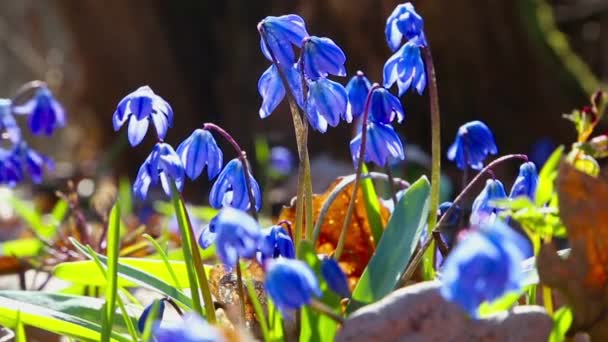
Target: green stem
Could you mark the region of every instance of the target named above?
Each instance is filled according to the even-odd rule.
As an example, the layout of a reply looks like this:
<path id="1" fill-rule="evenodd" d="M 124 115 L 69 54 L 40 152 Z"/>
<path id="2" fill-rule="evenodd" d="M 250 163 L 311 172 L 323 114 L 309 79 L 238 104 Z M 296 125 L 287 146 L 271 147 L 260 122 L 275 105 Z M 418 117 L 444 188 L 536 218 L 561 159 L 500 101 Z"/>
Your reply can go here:
<path id="1" fill-rule="evenodd" d="M 430 280 L 434 278 L 434 273 L 433 262 L 435 250 L 432 237 L 432 232 L 437 222 L 437 211 L 439 206 L 440 184 L 441 152 L 440 119 L 440 113 L 437 83 L 430 45 L 421 50 L 425 60 L 426 71 L 428 83 L 431 117 L 431 136 L 432 144 L 431 151 L 432 157 L 431 186 L 429 215 L 427 229 L 428 229 L 427 236 L 431 243 L 430 247 L 425 254 L 423 260 L 423 273 L 425 280 Z"/>
<path id="2" fill-rule="evenodd" d="M 236 268 L 237 280 L 237 289 L 239 297 L 241 301 L 240 309 L 241 317 L 241 323 L 244 327 L 246 323 L 246 314 L 245 310 L 246 302 L 246 298 L 244 294 L 243 280 L 240 262 L 239 258 L 237 258 Z"/>
<path id="3" fill-rule="evenodd" d="M 394 208 L 398 207 L 397 206 L 397 191 L 395 187 L 394 179 L 391 166 L 387 164 L 385 167 L 385 170 L 389 180 L 389 190 L 391 194 L 391 200 L 392 198 Z M 377 240 L 376 243 L 377 245 Z"/>

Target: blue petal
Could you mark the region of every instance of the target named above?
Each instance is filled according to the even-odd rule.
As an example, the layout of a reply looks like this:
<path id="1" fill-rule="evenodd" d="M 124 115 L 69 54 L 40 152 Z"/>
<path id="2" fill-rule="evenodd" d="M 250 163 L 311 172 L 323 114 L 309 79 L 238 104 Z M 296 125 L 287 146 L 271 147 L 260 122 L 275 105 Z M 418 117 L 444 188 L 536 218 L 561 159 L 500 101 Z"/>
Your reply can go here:
<path id="1" fill-rule="evenodd" d="M 319 78 L 324 77 L 328 74 L 339 76 L 345 76 L 346 72 L 345 65 L 346 57 L 344 53 L 331 39 L 324 37 L 317 37 L 313 36 L 305 39 L 302 55 L 302 61 L 305 73 L 310 79 L 315 80 Z"/>
<path id="2" fill-rule="evenodd" d="M 345 120 L 350 123 L 353 118 L 357 118 L 361 116 L 364 110 L 365 102 L 369 91 L 371 87 L 371 85 L 369 81 L 362 72 L 358 71 L 356 76 L 352 77 L 346 86 L 346 88 L 348 95 L 348 102 Z"/>
<path id="3" fill-rule="evenodd" d="M 263 37 L 260 43 L 262 52 L 268 60 L 273 61 L 268 50 L 269 47 L 280 65 L 290 65 L 295 62 L 295 58 L 292 45 L 302 47 L 302 40 L 308 35 L 304 21 L 301 17 L 292 14 L 278 17 L 268 16 L 259 24 L 263 26 L 266 36 L 266 40 L 269 46 L 264 43 Z"/>
<path id="4" fill-rule="evenodd" d="M 262 106 L 259 111 L 259 116 L 263 119 L 269 116 L 273 112 L 283 99 L 285 95 L 285 91 L 279 75 L 277 67 L 273 64 L 262 74 L 258 82 L 258 91 L 263 100 Z"/>
<path id="5" fill-rule="evenodd" d="M 206 249 L 212 245 L 215 241 L 217 236 L 217 234 L 213 232 L 211 232 L 210 227 L 209 225 L 206 225 L 203 229 L 199 237 L 198 242 L 200 246 L 204 249 Z"/>
<path id="6" fill-rule="evenodd" d="M 139 144 L 143 139 L 147 131 L 149 124 L 148 117 L 141 120 L 138 120 L 136 116 L 131 116 L 128 127 L 128 139 L 131 145 L 131 146 L 135 146 Z"/>
<path id="7" fill-rule="evenodd" d="M 345 117 L 348 98 L 346 90 L 342 85 L 338 83 L 325 78 L 320 79 L 309 83 L 309 99 L 308 101 L 312 103 L 311 110 L 316 112 L 325 119 L 330 126 L 334 127 L 338 125 L 341 117 Z"/>
<path id="8" fill-rule="evenodd" d="M 133 192 L 136 196 L 142 200 L 146 198 L 149 188 L 152 182 L 149 174 L 147 169 L 148 165 L 145 163 L 141 165 L 133 185 Z"/>

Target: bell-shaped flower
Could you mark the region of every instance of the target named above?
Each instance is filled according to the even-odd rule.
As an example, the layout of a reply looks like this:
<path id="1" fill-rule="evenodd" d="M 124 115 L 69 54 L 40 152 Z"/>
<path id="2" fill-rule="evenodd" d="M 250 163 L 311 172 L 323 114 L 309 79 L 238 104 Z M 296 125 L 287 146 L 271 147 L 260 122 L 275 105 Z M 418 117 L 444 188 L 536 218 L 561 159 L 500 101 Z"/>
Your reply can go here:
<path id="1" fill-rule="evenodd" d="M 267 259 L 276 258 L 280 256 L 291 259 L 295 258 L 295 250 L 293 242 L 289 234 L 280 225 L 276 225 L 262 230 L 262 234 L 263 238 L 260 242 L 259 250 L 262 261 Z"/>
<path id="2" fill-rule="evenodd" d="M 153 310 L 155 311 L 154 315 L 156 318 L 156 320 L 162 320 L 164 314 L 165 306 L 164 300 L 160 300 L 156 299 L 151 303 L 147 306 L 145 308 L 139 318 L 137 324 L 138 329 L 140 333 L 144 332 L 147 321 L 150 314 Z"/>
<path id="3" fill-rule="evenodd" d="M 36 135 L 51 135 L 55 129 L 65 126 L 66 121 L 65 112 L 62 106 L 54 97 L 51 91 L 46 87 L 40 87 L 32 98 L 24 104 L 13 107 L 13 111 L 18 114 L 29 115 L 29 126 L 32 133 Z"/>
<path id="4" fill-rule="evenodd" d="M 237 263 L 238 258 L 243 258 L 250 259 L 255 257 L 259 245 L 262 238 L 262 232 L 256 220 L 255 220 L 245 212 L 234 208 L 226 207 L 221 210 L 216 217 L 213 218 L 209 225 L 209 231 L 216 234 L 215 238 L 216 250 L 219 258 L 226 266 L 235 267 Z M 206 233 L 204 230 L 199 239 L 199 244 Z"/>
<path id="5" fill-rule="evenodd" d="M 481 225 L 493 222 L 499 209 L 491 202 L 498 200 L 507 198 L 507 196 L 503 185 L 499 180 L 493 179 L 488 179 L 484 188 L 475 199 L 472 205 L 472 209 L 470 219 L 470 223 L 473 225 Z"/>
<path id="6" fill-rule="evenodd" d="M 384 88 L 379 88 L 374 90 L 371 100 L 370 112 L 370 120 L 381 123 L 388 124 L 393 122 L 396 117 L 399 124 L 405 119 L 405 112 L 399 99 Z"/>
<path id="7" fill-rule="evenodd" d="M 485 226 L 479 230 L 469 233 L 458 244 L 450 254 L 444 264 L 441 279 L 442 284 L 441 293 L 444 298 L 457 304 L 473 317 L 477 317 L 479 305 L 485 301 L 491 302 L 512 291 L 518 292 L 522 290 L 524 278 L 522 263 L 530 252 L 531 248 L 529 242 L 522 236 L 501 221 L 496 221 L 493 225 Z"/>
<path id="8" fill-rule="evenodd" d="M 421 96 L 427 84 L 427 80 L 425 66 L 420 53 L 420 47 L 415 39 L 409 41 L 405 44 L 386 61 L 383 69 L 384 87 L 389 88 L 396 82 L 398 86 L 400 96 L 406 93 L 412 85 Z"/>
<path id="9" fill-rule="evenodd" d="M 423 19 L 415 10 L 414 6 L 409 1 L 396 7 L 388 18 L 386 23 L 385 34 L 388 45 L 392 51 L 397 51 L 404 37 L 406 40 L 415 39 L 419 39 L 423 47 L 427 45 L 424 33 L 424 23 Z"/>
<path id="10" fill-rule="evenodd" d="M 455 235 L 459 227 L 460 223 L 463 213 L 461 208 L 457 205 L 456 205 L 445 220 L 442 225 L 441 236 L 448 246 L 452 246 L 455 240 Z M 447 213 L 449 209 L 453 206 L 453 202 L 444 202 L 439 205 L 438 210 L 438 220 Z"/>
<path id="11" fill-rule="evenodd" d="M 187 312 L 182 316 L 182 320 L 167 322 L 157 322 L 153 329 L 153 340 L 157 342 L 173 342 L 177 341 L 184 342 L 225 342 L 229 340 L 214 326 L 208 323 L 195 312 Z"/>
<path id="12" fill-rule="evenodd" d="M 275 304 L 284 315 L 288 315 L 294 311 L 311 302 L 314 296 L 320 297 L 322 294 L 318 280 L 310 267 L 305 263 L 299 260 L 293 259 L 278 258 L 270 262 L 266 271 L 265 288 L 269 296 Z"/>
<path id="13" fill-rule="evenodd" d="M 114 130 L 117 131 L 128 121 L 128 138 L 131 145 L 136 146 L 142 141 L 148 129 L 150 120 L 154 126 L 158 136 L 161 140 L 165 138 L 168 128 L 172 127 L 173 121 L 173 111 L 170 105 L 161 97 L 155 94 L 149 86 L 143 86 L 124 97 L 119 103 L 112 119 Z"/>
<path id="14" fill-rule="evenodd" d="M 479 170 L 483 168 L 483 162 L 489 154 L 497 154 L 498 150 L 492 133 L 486 124 L 480 121 L 472 121 L 465 124 L 459 128 L 455 141 L 450 147 L 447 153 L 448 159 L 456 162 L 457 167 L 463 171 L 467 166 L 475 170 Z"/>
<path id="15" fill-rule="evenodd" d="M 185 172 L 184 167 L 179 156 L 169 144 L 163 143 L 157 143 L 152 151 L 141 166 L 135 180 L 133 187 L 133 193 L 137 195 L 140 199 L 145 199 L 147 195 L 150 185 L 158 185 L 159 179 L 163 189 L 167 196 L 171 196 L 172 192 L 171 182 L 175 182 L 177 189 L 181 192 L 185 179 Z"/>
<path id="16" fill-rule="evenodd" d="M 21 139 L 21 131 L 12 113 L 12 101 L 9 99 L 0 99 L 0 134 L 2 138 L 6 138 L 14 144 L 18 143 Z"/>
<path id="17" fill-rule="evenodd" d="M 267 117 L 272 113 L 285 97 L 285 88 L 276 65 L 272 64 L 261 76 L 258 82 L 258 91 L 263 100 L 259 113 L 260 117 L 263 119 Z M 298 105 L 302 108 L 303 106 L 302 84 L 300 74 L 294 64 L 288 64 L 288 67 L 282 67 L 289 85 L 290 90 Z"/>
<path id="18" fill-rule="evenodd" d="M 262 36 L 260 44 L 263 55 L 270 61 L 274 63 L 270 51 L 280 65 L 291 65 L 295 63 L 295 56 L 293 48 L 294 45 L 301 48 L 303 43 L 304 38 L 308 36 L 304 20 L 298 15 L 291 14 L 280 16 L 269 16 L 262 20 L 258 25 L 258 30 L 261 34 L 265 34 L 266 38 L 267 46 Z"/>
<path id="19" fill-rule="evenodd" d="M 350 291 L 348 283 L 348 279 L 336 260 L 332 258 L 323 258 L 321 265 L 321 273 L 323 277 L 332 291 L 339 295 L 343 298 L 350 298 Z"/>
<path id="20" fill-rule="evenodd" d="M 255 202 L 255 210 L 259 211 L 261 207 L 262 196 L 259 185 L 253 176 L 249 174 L 247 180 L 245 177 L 243 164 L 237 157 L 228 162 L 217 178 L 210 191 L 209 200 L 211 206 L 215 208 L 219 208 L 227 206 L 247 211 L 250 207 L 250 201 L 247 182 L 248 180 Z"/>
<path id="21" fill-rule="evenodd" d="M 371 88 L 371 84 L 363 72 L 357 70 L 357 74 L 350 79 L 346 86 L 346 90 L 348 95 L 348 101 L 345 119 L 349 124 L 354 118 L 362 117 L 368 93 Z"/>
<path id="22" fill-rule="evenodd" d="M 281 176 L 287 176 L 292 172 L 295 167 L 295 162 L 293 154 L 290 150 L 285 147 L 281 146 L 276 146 L 270 149 L 270 154 L 269 167 L 271 171 Z"/>
<path id="23" fill-rule="evenodd" d="M 303 44 L 301 61 L 306 77 L 312 80 L 327 77 L 329 74 L 337 76 L 346 76 L 346 71 L 345 67 L 346 57 L 344 53 L 330 38 L 311 36 L 305 38 Z"/>
<path id="24" fill-rule="evenodd" d="M 322 78 L 308 83 L 309 88 L 306 112 L 307 117 L 309 122 L 313 128 L 322 133 L 326 132 L 328 125 L 334 127 L 339 124 L 340 118 L 347 119 L 346 113 L 348 98 L 346 90 L 342 85 L 326 78 Z"/>
<path id="25" fill-rule="evenodd" d="M 208 180 L 210 180 L 216 177 L 221 170 L 223 163 L 223 155 L 222 151 L 217 144 L 211 132 L 203 129 L 195 129 L 191 135 L 178 146 L 177 153 L 180 157 L 185 170 L 186 175 L 193 180 L 197 178 L 202 172 L 205 166 L 207 167 Z"/>
<path id="26" fill-rule="evenodd" d="M 380 167 L 384 167 L 390 162 L 398 160 L 404 160 L 405 156 L 404 147 L 398 135 L 390 124 L 386 124 L 369 121 L 367 125 L 367 132 L 365 154 L 364 162 L 373 162 Z M 362 135 L 360 131 L 350 142 L 350 150 L 354 165 L 358 164 Z"/>
<path id="27" fill-rule="evenodd" d="M 2 163 L 6 163 L 7 178 L 19 182 L 24 178 L 25 173 L 27 173 L 34 184 L 39 184 L 42 182 L 44 169 L 52 169 L 54 165 L 52 160 L 29 147 L 25 141 L 22 141 L 14 145 L 8 157 L 9 158 Z"/>
<path id="28" fill-rule="evenodd" d="M 538 173 L 535 164 L 532 162 L 526 162 L 521 165 L 519 169 L 519 173 L 511 189 L 509 197 L 513 199 L 514 198 L 522 196 L 525 196 L 534 201 L 537 186 L 538 182 Z"/>
<path id="29" fill-rule="evenodd" d="M 21 158 L 17 158 L 14 150 L 7 150 L 0 147 L 0 184 L 7 185 L 10 187 L 14 187 L 24 179 L 24 174 L 22 166 Z"/>

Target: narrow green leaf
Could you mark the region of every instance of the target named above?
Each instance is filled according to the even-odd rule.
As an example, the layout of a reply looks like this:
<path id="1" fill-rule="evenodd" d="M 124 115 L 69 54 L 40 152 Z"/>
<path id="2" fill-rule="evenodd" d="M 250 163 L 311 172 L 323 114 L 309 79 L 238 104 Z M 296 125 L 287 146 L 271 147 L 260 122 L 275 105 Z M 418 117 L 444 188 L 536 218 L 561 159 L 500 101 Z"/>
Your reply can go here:
<path id="1" fill-rule="evenodd" d="M 265 316 L 263 308 L 260 302 L 254 286 L 255 286 L 251 278 L 246 269 L 243 272 L 245 276 L 245 287 L 248 293 L 249 298 L 252 304 L 259 323 L 261 332 L 265 342 L 270 342 L 270 337 L 267 317 Z M 242 268 L 240 264 L 237 266 Z"/>
<path id="2" fill-rule="evenodd" d="M 549 342 L 561 342 L 566 341 L 566 334 L 570 328 L 573 321 L 573 315 L 571 309 L 568 307 L 562 307 L 554 313 L 553 318 L 554 323 L 553 328 L 549 337 Z"/>
<path id="3" fill-rule="evenodd" d="M 56 232 L 56 226 L 49 225 L 45 225 L 42 215 L 33 208 L 31 204 L 18 198 L 14 196 L 9 197 L 9 202 L 19 217 L 23 219 L 30 228 L 40 236 L 44 238 L 50 238 L 54 236 Z"/>
<path id="4" fill-rule="evenodd" d="M 535 203 L 539 206 L 546 204 L 551 198 L 553 194 L 554 190 L 554 182 L 557 175 L 557 169 L 563 153 L 564 151 L 564 146 L 562 145 L 557 148 L 551 155 L 541 170 L 539 176 L 537 188 L 535 198 Z"/>
<path id="5" fill-rule="evenodd" d="M 378 300 L 390 293 L 395 288 L 416 248 L 425 225 L 428 213 L 430 186 L 427 178 L 423 176 L 408 188 L 397 205 L 389 221 L 375 252 L 364 271 L 352 295 L 353 300 L 346 310 L 351 311 L 355 309 L 355 303 L 369 304 Z"/>
<path id="6" fill-rule="evenodd" d="M 500 298 L 492 302 L 484 302 L 479 306 L 478 313 L 479 317 L 487 317 L 493 314 L 503 311 L 508 310 L 516 304 L 523 293 L 513 292 L 509 292 L 504 295 Z"/>
<path id="7" fill-rule="evenodd" d="M 15 333 L 15 342 L 27 342 L 27 338 L 25 330 L 23 323 L 21 319 L 21 311 L 17 311 L 17 316 L 16 320 L 17 320 L 16 324 Z"/>
<path id="8" fill-rule="evenodd" d="M 170 274 L 173 281 L 175 285 L 178 289 L 182 290 L 183 288 L 180 283 L 176 275 L 164 249 L 160 245 L 154 238 L 147 234 L 142 235 L 148 240 L 158 253 L 166 268 Z"/>
<path id="9" fill-rule="evenodd" d="M 107 255 L 108 259 L 107 266 L 107 284 L 105 293 L 106 295 L 106 322 L 109 322 L 109 326 L 105 326 L 102 336 L 102 341 L 109 341 L 109 333 L 112 328 L 112 323 L 114 319 L 118 282 L 118 276 L 117 271 L 120 246 L 119 238 L 120 234 L 120 202 L 117 201 L 110 213 L 110 216 L 108 221 L 107 240 Z"/>
<path id="10" fill-rule="evenodd" d="M 61 199 L 58 199 L 51 212 L 51 217 L 58 223 L 62 222 L 63 220 L 66 216 L 69 210 L 69 204 L 65 200 L 60 198 Z"/>
<path id="11" fill-rule="evenodd" d="M 361 186 L 368 219 L 375 246 L 379 242 L 383 232 L 383 226 L 380 211 L 380 203 L 375 189 L 373 180 L 368 178 L 361 180 Z M 362 173 L 364 174 L 368 173 L 367 165 L 363 164 Z"/>
<path id="12" fill-rule="evenodd" d="M 131 183 L 127 177 L 123 177 L 119 179 L 118 190 L 118 200 L 121 204 L 121 214 L 124 216 L 131 214 L 133 211 L 132 188 Z"/>
<path id="13" fill-rule="evenodd" d="M 26 257 L 37 256 L 41 252 L 43 245 L 39 239 L 35 238 L 24 238 L 26 239 L 13 240 L 0 243 L 0 255 L 5 256 Z"/>
<path id="14" fill-rule="evenodd" d="M 275 342 L 282 342 L 285 340 L 284 335 L 283 321 L 281 313 L 279 311 L 270 298 L 268 298 L 267 305 L 268 309 L 269 329 L 270 341 Z"/>

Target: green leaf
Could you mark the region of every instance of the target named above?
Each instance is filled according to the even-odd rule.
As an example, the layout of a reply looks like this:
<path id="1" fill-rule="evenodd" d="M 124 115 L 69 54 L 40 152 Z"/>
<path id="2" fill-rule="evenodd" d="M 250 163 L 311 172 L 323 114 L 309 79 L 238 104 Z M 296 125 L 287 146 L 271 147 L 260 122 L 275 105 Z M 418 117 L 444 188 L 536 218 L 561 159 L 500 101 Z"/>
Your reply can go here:
<path id="1" fill-rule="evenodd" d="M 131 183 L 127 177 L 121 177 L 119 181 L 118 188 L 118 200 L 121 204 L 122 210 L 121 208 L 121 213 L 123 217 L 132 213 L 133 211 L 132 188 Z"/>
<path id="2" fill-rule="evenodd" d="M 478 313 L 479 317 L 483 318 L 499 312 L 507 310 L 514 306 L 522 295 L 522 293 L 514 292 L 509 292 L 492 302 L 484 302 L 479 306 Z"/>
<path id="3" fill-rule="evenodd" d="M 33 208 L 31 204 L 18 198 L 14 196 L 9 196 L 9 202 L 19 217 L 21 217 L 32 230 L 40 236 L 44 238 L 51 238 L 56 234 L 57 224 L 52 224 L 48 225 L 44 223 L 42 215 Z"/>
<path id="4" fill-rule="evenodd" d="M 283 321 L 281 313 L 279 311 L 270 298 L 268 298 L 267 304 L 268 308 L 269 332 L 270 337 L 270 341 L 275 342 L 282 342 L 285 340 L 284 335 Z"/>
<path id="5" fill-rule="evenodd" d="M 142 235 L 150 242 L 157 252 L 160 258 L 163 262 L 167 270 L 170 274 L 174 285 L 179 289 L 183 289 L 179 280 L 173 269 L 168 257 L 165 251 L 155 239 L 147 234 Z"/>
<path id="6" fill-rule="evenodd" d="M 553 195 L 554 191 L 554 182 L 557 176 L 557 168 L 561 159 L 562 155 L 564 151 L 564 146 L 562 145 L 557 148 L 551 155 L 539 173 L 539 177 L 538 182 L 535 198 L 535 202 L 537 206 L 541 206 L 545 204 L 550 201 Z"/>
<path id="7" fill-rule="evenodd" d="M 347 308 L 347 312 L 355 309 L 355 303 L 369 304 L 378 300 L 390 293 L 395 288 L 416 248 L 428 216 L 430 185 L 427 178 L 423 176 L 408 188 L 397 205 L 389 221 L 375 252 L 364 271 L 353 293 L 351 303 Z"/>
<path id="8" fill-rule="evenodd" d="M 383 226 L 380 211 L 380 203 L 375 189 L 373 179 L 362 179 L 361 184 L 368 220 L 373 238 L 374 245 L 377 245 L 383 233 Z M 368 173 L 367 165 L 363 164 L 362 173 L 364 174 Z"/>
<path id="9" fill-rule="evenodd" d="M 15 342 L 27 342 L 27 338 L 25 330 L 23 323 L 21 319 L 21 312 L 17 311 L 16 325 L 15 332 Z"/>
<path id="10" fill-rule="evenodd" d="M 568 307 L 562 307 L 554 313 L 553 318 L 554 324 L 549 339 L 550 342 L 562 342 L 566 340 L 566 335 L 572 323 L 573 319 L 573 315 L 571 309 Z"/>
<path id="11" fill-rule="evenodd" d="M 119 238 L 120 234 L 120 217 L 121 213 L 119 200 L 117 201 L 110 213 L 108 224 L 107 239 L 107 256 L 108 260 L 107 265 L 107 283 L 105 295 L 106 295 L 106 304 L 105 321 L 110 323 L 105 325 L 102 334 L 102 341 L 109 341 L 109 334 L 112 328 L 112 323 L 114 320 L 118 282 L 118 276 L 117 271 L 120 246 Z"/>
<path id="12" fill-rule="evenodd" d="M 0 255 L 5 256 L 25 257 L 38 256 L 43 246 L 42 242 L 38 239 L 34 238 L 24 238 L 26 239 L 13 240 L 0 243 Z"/>
<path id="13" fill-rule="evenodd" d="M 301 312 L 301 325 L 299 341 L 333 341 L 338 328 L 337 323 L 328 317 L 305 306 Z M 340 310 L 340 298 L 330 290 L 321 273 L 321 263 L 314 249 L 312 242 L 303 239 L 298 246 L 298 258 L 308 264 L 314 271 L 318 279 L 323 294 L 320 300 L 336 311 Z"/>
<path id="14" fill-rule="evenodd" d="M 69 210 L 69 204 L 65 200 L 60 198 L 57 201 L 51 212 L 51 216 L 56 222 L 58 224 L 63 221 L 63 220 L 66 216 Z"/>
<path id="15" fill-rule="evenodd" d="M 84 341 L 99 341 L 101 336 L 100 313 L 104 304 L 103 300 L 97 298 L 31 291 L 0 291 L 0 324 L 9 327 L 15 327 L 17 323 L 17 312 L 20 312 L 20 319 L 23 324 L 32 326 L 61 335 L 72 337 Z M 117 341 L 130 341 L 127 331 L 125 322 L 122 316 L 117 314 L 110 340 Z M 141 311 L 130 308 L 130 312 L 137 312 L 129 318 L 134 321 Z"/>

